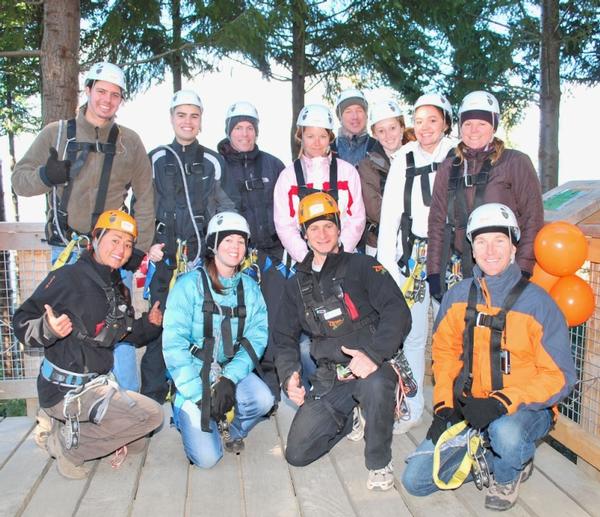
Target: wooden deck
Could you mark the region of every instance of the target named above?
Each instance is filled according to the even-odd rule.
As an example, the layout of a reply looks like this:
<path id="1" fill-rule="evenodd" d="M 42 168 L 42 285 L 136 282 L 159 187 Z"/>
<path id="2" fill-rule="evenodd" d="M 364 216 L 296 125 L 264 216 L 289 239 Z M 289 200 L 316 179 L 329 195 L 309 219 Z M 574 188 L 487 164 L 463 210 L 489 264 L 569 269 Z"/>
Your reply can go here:
<path id="1" fill-rule="evenodd" d="M 483 509 L 484 494 L 469 483 L 456 491 L 440 493 L 424 498 L 409 497 L 399 482 L 406 456 L 424 436 L 430 419 L 407 435 L 394 437 L 393 453 L 396 482 L 395 489 L 382 493 L 373 493 L 366 489 L 367 472 L 363 460 L 363 444 L 342 440 L 331 453 L 308 467 L 296 468 L 286 464 L 282 451 L 294 411 L 283 404 L 276 416 L 259 424 L 246 440 L 246 449 L 238 456 L 227 454 L 215 468 L 205 471 L 190 466 L 184 454 L 179 435 L 169 424 L 170 407 L 165 404 L 165 425 L 149 442 L 144 454 L 128 457 L 119 470 L 112 470 L 109 459 L 96 461 L 90 479 L 79 481 L 66 480 L 59 475 L 52 459 L 35 445 L 31 432 L 35 423 L 28 417 L 6 418 L 0 424 L 0 516 L 54 517 L 59 516 L 177 516 L 312 517 L 333 516 L 346 517 L 429 516 L 500 515 Z M 570 462 L 547 445 L 542 443 L 536 455 L 534 476 L 522 486 L 517 506 L 503 515 L 518 516 L 600 516 L 600 478 L 597 471 L 586 470 Z"/>

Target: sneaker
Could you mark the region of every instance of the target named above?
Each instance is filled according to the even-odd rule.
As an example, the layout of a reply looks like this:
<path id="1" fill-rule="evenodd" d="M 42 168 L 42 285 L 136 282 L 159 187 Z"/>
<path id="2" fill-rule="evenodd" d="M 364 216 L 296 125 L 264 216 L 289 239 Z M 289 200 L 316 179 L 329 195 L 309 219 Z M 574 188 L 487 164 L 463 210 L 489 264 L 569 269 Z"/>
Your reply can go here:
<path id="1" fill-rule="evenodd" d="M 503 511 L 510 509 L 515 505 L 518 495 L 521 477 L 520 475 L 517 479 L 506 484 L 502 484 L 492 481 L 485 499 L 485 507 L 490 510 Z"/>
<path id="2" fill-rule="evenodd" d="M 227 452 L 232 453 L 238 455 L 245 449 L 245 444 L 242 438 L 236 439 L 224 442 L 224 447 Z"/>
<path id="3" fill-rule="evenodd" d="M 394 485 L 394 479 L 392 461 L 388 465 L 380 469 L 370 470 L 367 483 L 367 487 L 369 490 L 384 491 L 391 489 Z"/>
<path id="4" fill-rule="evenodd" d="M 33 433 L 34 441 L 41 449 L 46 450 L 48 438 L 51 432 L 54 419 L 47 414 L 42 408 L 39 408 L 36 417 L 36 426 Z"/>
<path id="5" fill-rule="evenodd" d="M 422 421 L 422 417 L 418 417 L 417 419 L 413 420 L 412 419 L 406 420 L 395 420 L 393 428 L 393 434 L 397 435 L 406 434 L 410 429 L 419 425 Z"/>
<path id="6" fill-rule="evenodd" d="M 60 443 L 58 426 L 48 437 L 47 444 L 47 450 L 51 457 L 55 458 L 58 471 L 63 477 L 70 479 L 85 479 L 90 473 L 91 469 L 83 465 L 78 466 L 74 464 L 65 456 L 62 444 Z"/>
<path id="7" fill-rule="evenodd" d="M 353 412 L 353 423 L 351 432 L 347 434 L 346 439 L 357 442 L 363 439 L 364 435 L 365 418 L 363 416 L 361 408 L 358 405 Z"/>
<path id="8" fill-rule="evenodd" d="M 531 459 L 525 465 L 522 471 L 521 472 L 520 478 L 520 482 L 523 483 L 527 481 L 531 476 L 533 473 L 533 459 Z"/>

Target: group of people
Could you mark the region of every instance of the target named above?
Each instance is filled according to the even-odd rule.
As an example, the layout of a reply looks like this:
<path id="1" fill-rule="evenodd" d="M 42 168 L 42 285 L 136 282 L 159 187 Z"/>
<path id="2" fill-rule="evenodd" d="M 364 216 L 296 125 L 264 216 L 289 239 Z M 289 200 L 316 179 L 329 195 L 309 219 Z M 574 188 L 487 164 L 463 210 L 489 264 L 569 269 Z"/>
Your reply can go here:
<path id="1" fill-rule="evenodd" d="M 11 183 L 19 196 L 47 195 L 48 207 L 47 237 L 56 267 L 13 316 L 15 333 L 24 344 L 45 348 L 38 383 L 41 412 L 39 441 L 56 460 L 59 472 L 70 479 L 87 476 L 85 461 L 115 452 L 115 461 L 146 446 L 144 437 L 162 425 L 161 405 L 170 393 L 174 424 L 180 432 L 187 457 L 198 468 L 214 466 L 225 452 L 241 453 L 245 437 L 259 421 L 275 411 L 282 397 L 299 406 L 289 432 L 285 457 L 291 465 L 305 466 L 328 452 L 342 438 L 364 441 L 369 490 L 393 488 L 392 438 L 421 423 L 424 413 L 423 381 L 430 306 L 435 318 L 433 333 L 434 417 L 426 439 L 408 459 L 402 482 L 410 494 L 427 495 L 438 488 L 433 476 L 435 445 L 448 427 L 463 420 L 486 439 L 485 455 L 492 475 L 485 506 L 500 511 L 514 506 L 520 484 L 530 475 L 536 440 L 550 432 L 558 402 L 570 392 L 575 378 L 565 320 L 547 293 L 527 281 L 534 265 L 533 241 L 543 222 L 541 187 L 529 157 L 506 147 L 496 135 L 501 113 L 493 94 L 477 91 L 465 96 L 458 111 L 459 141 L 452 137 L 453 109 L 445 97 L 434 92 L 421 96 L 414 105 L 411 128 L 395 99 L 369 105 L 360 89 L 343 90 L 336 101 L 335 114 L 324 104 L 306 105 L 298 115 L 296 135 L 301 153 L 289 166 L 258 148 L 259 114 L 249 101 L 234 102 L 225 114 L 225 137 L 214 152 L 199 143 L 203 110 L 201 98 L 191 90 L 176 91 L 169 104 L 174 140 L 146 154 L 138 134 L 116 123 L 115 116 L 127 90 L 122 70 L 111 63 L 97 63 L 84 80 L 87 100 L 74 119 L 45 126 L 14 170 Z M 131 274 L 148 255 L 150 310 L 136 320 L 130 300 Z M 392 359 L 402 350 L 419 389 L 398 412 L 399 375 Z M 438 469 L 439 479 L 449 481 L 465 454 L 465 447 L 444 448 Z M 147 346 L 141 364 L 141 386 L 137 379 L 134 346 Z M 123 204 L 129 190 L 134 194 L 126 211 Z M 334 133 L 336 115 L 341 127 Z"/>

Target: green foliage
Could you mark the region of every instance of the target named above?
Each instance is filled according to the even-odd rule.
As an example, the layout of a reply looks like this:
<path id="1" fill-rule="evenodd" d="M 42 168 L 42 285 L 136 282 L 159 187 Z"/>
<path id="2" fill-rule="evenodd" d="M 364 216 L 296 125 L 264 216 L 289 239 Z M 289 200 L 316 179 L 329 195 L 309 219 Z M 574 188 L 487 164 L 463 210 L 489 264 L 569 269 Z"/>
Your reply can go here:
<path id="1" fill-rule="evenodd" d="M 40 118 L 33 113 L 27 99 L 39 93 L 40 85 L 39 62 L 37 58 L 20 58 L 0 59 L 0 135 L 14 134 L 39 128 Z M 41 40 L 41 26 L 40 22 L 42 14 L 41 5 L 32 5 L 25 2 L 12 2 L 3 0 L 0 12 L 0 48 L 4 50 L 35 50 L 39 48 Z"/>
<path id="2" fill-rule="evenodd" d="M 13 400 L 0 400 L 0 417 L 26 416 L 26 404 L 25 400 L 21 399 L 15 399 Z"/>

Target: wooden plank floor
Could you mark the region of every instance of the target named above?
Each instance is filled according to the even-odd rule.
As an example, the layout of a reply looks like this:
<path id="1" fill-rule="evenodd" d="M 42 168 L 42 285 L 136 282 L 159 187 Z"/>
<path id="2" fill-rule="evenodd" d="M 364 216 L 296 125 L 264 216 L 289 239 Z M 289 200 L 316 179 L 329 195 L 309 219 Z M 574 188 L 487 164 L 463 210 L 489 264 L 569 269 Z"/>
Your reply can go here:
<path id="1" fill-rule="evenodd" d="M 286 464 L 283 454 L 286 437 L 294 412 L 290 406 L 282 405 L 276 416 L 259 424 L 246 440 L 246 449 L 238 456 L 227 454 L 217 466 L 208 471 L 195 468 L 187 463 L 178 432 L 169 425 L 170 407 L 165 404 L 165 422 L 162 429 L 150 439 L 144 454 L 129 456 L 119 470 L 112 470 L 109 457 L 95 462 L 89 480 L 68 481 L 59 475 L 53 460 L 36 446 L 32 436 L 33 420 L 24 417 L 3 419 L 0 424 L 0 516 L 121 516 L 310 517 L 465 516 L 493 515 L 483 508 L 484 493 L 469 484 L 450 492 L 440 492 L 424 498 L 411 497 L 400 484 L 405 458 L 425 435 L 430 417 L 407 435 L 394 437 L 393 452 L 396 480 L 395 489 L 384 493 L 373 493 L 366 489 L 367 474 L 363 457 L 364 444 L 342 440 L 329 455 L 306 467 L 296 468 Z M 517 506 L 503 515 L 516 516 L 600 516 L 600 477 L 571 463 L 544 443 L 536 455 L 534 476 L 522 487 Z"/>

